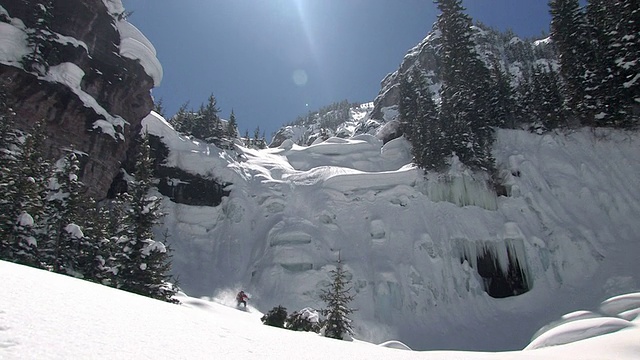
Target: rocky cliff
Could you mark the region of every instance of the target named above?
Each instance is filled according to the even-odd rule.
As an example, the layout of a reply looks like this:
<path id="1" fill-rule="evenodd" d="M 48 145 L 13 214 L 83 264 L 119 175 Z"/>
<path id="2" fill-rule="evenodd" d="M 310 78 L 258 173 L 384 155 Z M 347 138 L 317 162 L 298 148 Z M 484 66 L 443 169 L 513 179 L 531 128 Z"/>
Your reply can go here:
<path id="1" fill-rule="evenodd" d="M 556 66 L 557 58 L 549 39 L 521 39 L 511 31 L 499 32 L 480 24 L 473 27 L 473 39 L 476 45 L 475 49 L 480 57 L 490 69 L 497 67 L 510 77 L 511 85 L 515 87 L 519 85 L 523 78 L 529 75 L 534 65 L 545 64 Z M 419 68 L 426 76 L 431 85 L 431 89 L 437 98 L 440 87 L 441 62 L 440 57 L 440 31 L 435 27 L 418 45 L 408 51 L 398 69 L 394 72 L 387 75 L 381 82 L 381 89 L 374 102 L 374 107 L 369 118 L 386 123 L 394 121 L 397 115 L 396 109 L 399 103 L 399 83 L 401 78 L 415 67 Z"/>
<path id="2" fill-rule="evenodd" d="M 160 82 L 161 68 L 155 57 L 155 50 L 137 30 L 123 19 L 124 10 L 120 0 L 67 0 L 63 1 L 25 0 L 0 0 L 0 48 L 5 50 L 0 52 L 0 85 L 7 94 L 9 104 L 16 113 L 15 119 L 17 128 L 28 131 L 36 121 L 44 120 L 47 134 L 46 151 L 55 160 L 69 147 L 83 153 L 81 175 L 90 195 L 99 198 L 104 197 L 140 127 L 141 121 L 150 111 L 154 103 L 149 90 Z M 28 66 L 24 60 L 30 54 L 40 55 L 35 66 Z M 44 34 L 39 39 L 36 34 Z"/>
<path id="3" fill-rule="evenodd" d="M 407 52 L 397 70 L 387 75 L 381 82 L 381 88 L 378 95 L 372 103 L 351 106 L 347 103 L 338 103 L 308 114 L 294 122 L 279 129 L 272 140 L 270 146 L 275 147 L 280 146 L 287 138 L 301 145 L 310 145 L 318 139 L 334 136 L 344 138 L 362 134 L 374 135 L 385 143 L 401 135 L 398 126 L 399 83 L 401 78 L 417 67 L 425 76 L 438 104 L 439 97 L 441 65 L 440 54 L 441 43 L 439 29 L 435 28 L 418 44 Z M 497 68 L 510 79 L 512 89 L 517 90 L 518 86 L 530 78 L 535 66 L 547 65 L 557 70 L 557 57 L 549 38 L 537 39 L 522 39 L 510 31 L 500 32 L 479 24 L 472 28 L 476 51 L 489 69 Z M 346 114 L 342 115 L 344 108 L 338 105 L 347 105 Z M 340 118 L 343 122 L 334 122 Z"/>

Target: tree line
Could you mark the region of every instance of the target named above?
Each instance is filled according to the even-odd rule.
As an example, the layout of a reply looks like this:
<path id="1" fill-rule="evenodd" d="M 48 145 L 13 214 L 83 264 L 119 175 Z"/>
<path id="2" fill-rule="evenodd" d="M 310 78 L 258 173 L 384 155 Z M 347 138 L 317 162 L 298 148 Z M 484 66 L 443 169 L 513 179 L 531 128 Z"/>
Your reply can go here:
<path id="1" fill-rule="evenodd" d="M 197 112 L 189 107 L 189 102 L 184 103 L 179 109 L 174 116 L 168 118 L 169 123 L 179 132 L 213 144 L 222 149 L 232 149 L 233 140 L 241 138 L 244 141 L 245 145 L 257 148 L 267 148 L 266 140 L 264 132 L 261 133 L 260 126 L 256 127 L 253 133 L 253 138 L 249 136 L 249 131 L 246 130 L 243 138 L 240 137 L 237 120 L 233 108 L 227 121 L 222 120 L 219 115 L 220 110 L 217 105 L 217 100 L 212 93 L 208 98 L 206 103 L 201 104 Z M 155 106 L 155 110 L 164 117 L 161 100 Z"/>
<path id="2" fill-rule="evenodd" d="M 476 51 L 473 36 L 472 20 L 464 11 L 461 0 L 436 0 L 440 13 L 435 27 L 441 32 L 439 50 L 441 87 L 439 91 L 440 104 L 436 104 L 430 81 L 418 64 L 399 78 L 400 101 L 399 106 L 401 130 L 412 144 L 414 163 L 426 170 L 443 170 L 454 153 L 462 163 L 473 169 L 494 173 L 495 167 L 491 151 L 495 129 L 524 127 L 537 132 L 543 132 L 565 127 L 582 126 L 598 126 L 622 128 L 637 128 L 640 109 L 640 40 L 640 11 L 631 0 L 610 1 L 590 0 L 585 8 L 580 8 L 578 0 L 553 0 L 549 3 L 552 16 L 551 31 L 552 46 L 559 61 L 559 69 L 555 69 L 550 63 L 533 63 L 523 70 L 522 78 L 516 85 L 500 59 L 483 60 Z M 515 46 L 508 57 L 532 57 L 533 50 Z"/>
<path id="3" fill-rule="evenodd" d="M 114 199 L 99 202 L 84 195 L 85 188 L 80 179 L 81 161 L 84 154 L 69 147 L 63 157 L 54 162 L 47 159 L 42 151 L 45 135 L 43 122 L 38 122 L 28 133 L 13 128 L 14 115 L 0 92 L 0 193 L 4 194 L 0 200 L 0 259 L 72 276 L 146 296 L 172 302 L 177 288 L 169 283 L 170 251 L 166 244 L 154 238 L 152 228 L 161 220 L 160 200 L 149 194 L 152 183 L 153 160 L 150 151 L 148 135 L 143 136 L 139 141 L 135 173 L 129 176 L 127 191 L 120 194 Z"/>

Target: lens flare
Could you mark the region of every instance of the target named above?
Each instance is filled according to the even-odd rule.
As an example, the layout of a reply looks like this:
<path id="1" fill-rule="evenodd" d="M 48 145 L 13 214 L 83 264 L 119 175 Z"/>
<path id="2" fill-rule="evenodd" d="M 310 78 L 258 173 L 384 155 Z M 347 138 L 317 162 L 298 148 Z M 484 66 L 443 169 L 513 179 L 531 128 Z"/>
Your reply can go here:
<path id="1" fill-rule="evenodd" d="M 292 76 L 293 82 L 298 86 L 304 86 L 307 84 L 308 80 L 308 76 L 306 71 L 302 69 L 297 69 L 293 72 Z"/>

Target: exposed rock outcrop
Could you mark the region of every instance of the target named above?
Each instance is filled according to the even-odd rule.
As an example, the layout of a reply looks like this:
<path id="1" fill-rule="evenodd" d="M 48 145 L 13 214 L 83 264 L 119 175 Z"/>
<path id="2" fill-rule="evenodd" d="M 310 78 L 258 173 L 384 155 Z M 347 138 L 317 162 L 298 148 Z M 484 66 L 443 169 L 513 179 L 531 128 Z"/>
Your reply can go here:
<path id="1" fill-rule="evenodd" d="M 36 121 L 44 120 L 46 124 L 46 153 L 53 159 L 60 157 L 64 150 L 71 147 L 86 154 L 82 160 L 81 178 L 88 188 L 89 195 L 99 198 L 105 197 L 113 179 L 118 172 L 127 152 L 140 128 L 140 121 L 152 110 L 153 102 L 150 91 L 154 84 L 154 80 L 139 62 L 120 55 L 119 49 L 121 38 L 117 25 L 121 14 L 114 14 L 112 10 L 121 8 L 120 1 L 84 0 L 53 1 L 50 11 L 51 19 L 47 26 L 57 39 L 46 45 L 52 49 L 46 60 L 49 67 L 66 64 L 78 78 L 79 86 L 74 87 L 72 81 L 52 79 L 51 73 L 26 71 L 17 63 L 0 63 L 0 86 L 4 87 L 9 102 L 16 114 L 15 119 L 18 128 L 28 131 Z M 1 6 L 13 24 L 23 25 L 27 35 L 35 25 L 34 9 L 38 1 L 0 0 Z M 123 119 L 120 123 L 113 123 L 113 133 L 109 134 L 104 128 L 96 126 L 96 122 L 114 119 Z"/>
<path id="2" fill-rule="evenodd" d="M 502 33 L 480 24 L 473 27 L 473 39 L 476 44 L 476 51 L 488 67 L 492 68 L 497 64 L 510 75 L 513 85 L 517 85 L 522 78 L 523 73 L 527 73 L 532 65 L 544 63 L 553 64 L 557 61 L 551 42 L 546 39 L 541 40 L 521 39 L 510 31 Z M 396 107 L 399 103 L 400 97 L 399 86 L 400 78 L 416 67 L 422 71 L 432 86 L 432 91 L 437 95 L 440 85 L 441 60 L 439 52 L 441 44 L 440 31 L 435 27 L 418 45 L 408 51 L 398 69 L 384 78 L 381 82 L 381 89 L 374 102 L 374 107 L 370 117 L 385 122 L 393 120 L 398 113 L 385 114 L 385 109 Z"/>

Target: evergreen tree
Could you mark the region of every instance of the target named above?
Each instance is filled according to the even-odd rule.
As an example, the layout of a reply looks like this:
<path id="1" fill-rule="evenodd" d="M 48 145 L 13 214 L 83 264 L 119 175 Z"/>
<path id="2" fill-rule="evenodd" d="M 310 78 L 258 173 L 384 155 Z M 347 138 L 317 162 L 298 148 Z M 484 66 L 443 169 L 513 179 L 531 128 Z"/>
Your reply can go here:
<path id="1" fill-rule="evenodd" d="M 400 77 L 399 86 L 400 99 L 398 108 L 401 130 L 407 140 L 412 143 L 413 146 L 420 146 L 423 144 L 418 144 L 414 135 L 414 127 L 417 121 L 418 115 L 418 105 L 416 93 L 417 93 L 412 83 L 412 79 L 408 73 Z"/>
<path id="2" fill-rule="evenodd" d="M 33 127 L 30 134 L 24 135 L 24 141 L 16 156 L 16 167 L 13 171 L 15 182 L 13 188 L 13 202 L 14 206 L 12 215 L 16 220 L 14 227 L 14 238 L 18 247 L 17 262 L 33 266 L 40 266 L 39 257 L 37 250 L 37 242 L 38 224 L 43 218 L 45 205 L 43 200 L 46 194 L 47 177 L 50 171 L 49 163 L 42 152 L 45 137 L 43 121 L 38 121 Z"/>
<path id="3" fill-rule="evenodd" d="M 255 143 L 257 147 L 259 143 L 260 132 L 260 128 L 258 125 L 254 130 L 253 138 L 254 140 L 254 145 Z"/>
<path id="4" fill-rule="evenodd" d="M 214 95 L 212 93 L 208 99 L 206 105 L 202 104 L 197 114 L 194 119 L 194 124 L 191 133 L 195 137 L 217 145 L 222 137 L 223 133 L 221 123 L 218 114 L 220 110 L 217 107 L 217 101 Z"/>
<path id="5" fill-rule="evenodd" d="M 464 13 L 464 8 L 461 4 L 461 0 L 436 0 L 437 5 L 441 12 L 437 21 L 437 26 L 442 34 L 440 54 L 442 63 L 441 80 L 442 78 L 440 118 L 443 128 L 444 137 L 448 140 L 448 148 L 454 152 L 463 163 L 471 167 L 491 171 L 494 166 L 494 160 L 491 155 L 491 146 L 493 142 L 493 130 L 491 126 L 492 122 L 489 117 L 491 104 L 490 97 L 487 90 L 493 86 L 488 70 L 475 51 L 471 30 L 472 23 L 470 17 Z"/>
<path id="6" fill-rule="evenodd" d="M 285 321 L 287 318 L 287 312 L 286 308 L 281 305 L 273 308 L 266 314 L 261 317 L 262 323 L 266 325 L 275 327 L 284 328 L 285 326 Z"/>
<path id="7" fill-rule="evenodd" d="M 355 298 L 350 293 L 351 289 L 349 279 L 350 275 L 343 267 L 339 259 L 336 269 L 330 271 L 330 275 L 332 282 L 327 289 L 323 289 L 320 295 L 320 299 L 325 302 L 326 308 L 320 311 L 326 318 L 325 336 L 337 339 L 343 339 L 347 335 L 353 335 L 350 316 L 355 310 L 348 306 L 350 302 Z"/>
<path id="8" fill-rule="evenodd" d="M 492 81 L 494 85 L 487 89 L 490 93 L 490 113 L 491 125 L 500 128 L 504 128 L 506 127 L 513 128 L 514 126 L 515 103 L 513 95 L 513 91 L 509 76 L 502 70 L 501 65 L 497 60 L 494 60 L 491 72 Z"/>
<path id="9" fill-rule="evenodd" d="M 588 64 L 593 80 L 590 85 L 593 93 L 595 106 L 595 124 L 599 126 L 633 127 L 637 119 L 633 119 L 633 108 L 639 95 L 640 88 L 638 83 L 640 79 L 637 75 L 640 70 L 640 53 L 637 39 L 640 33 L 640 11 L 628 1 L 618 1 L 590 0 L 586 12 L 586 18 L 589 27 L 593 52 Z"/>
<path id="10" fill-rule="evenodd" d="M 609 46 L 613 53 L 610 57 L 614 59 L 617 67 L 614 73 L 617 79 L 616 83 L 622 83 L 624 98 L 624 107 L 629 106 L 629 112 L 631 116 L 628 120 L 620 124 L 621 127 L 634 127 L 638 125 L 640 121 L 640 9 L 637 0 L 620 0 L 615 2 L 620 10 L 622 21 L 617 23 L 616 34 L 613 41 Z M 617 47 L 615 40 L 618 40 L 621 46 Z"/>
<path id="11" fill-rule="evenodd" d="M 6 107 L 0 114 L 1 119 L 0 169 L 0 189 L 3 195 L 0 201 L 0 258 L 33 266 L 39 266 L 36 235 L 37 227 L 37 221 L 41 218 L 43 211 L 43 199 L 46 181 L 47 168 L 48 164 L 41 153 L 41 148 L 44 136 L 42 123 L 37 123 L 34 127 L 31 134 L 23 134 L 11 128 L 11 110 Z"/>
<path id="12" fill-rule="evenodd" d="M 238 130 L 236 118 L 233 109 L 232 109 L 227 126 L 226 134 L 229 138 L 234 139 L 238 137 Z"/>
<path id="13" fill-rule="evenodd" d="M 154 225 L 158 224 L 162 215 L 159 209 L 160 201 L 157 197 L 149 195 L 152 185 L 153 158 L 151 157 L 148 133 L 145 133 L 140 144 L 133 181 L 129 185 L 129 206 L 125 214 L 124 223 L 117 240 L 118 248 L 115 254 L 117 270 L 117 276 L 115 280 L 115 286 L 124 290 L 162 300 L 173 302 L 172 298 L 176 291 L 167 282 L 171 277 L 167 274 L 170 268 L 170 249 L 161 242 L 154 240 L 152 229 Z"/>
<path id="14" fill-rule="evenodd" d="M 80 250 L 78 254 L 77 265 L 77 271 L 82 274 L 84 279 L 107 285 L 111 284 L 110 280 L 112 276 L 113 259 L 111 255 L 114 251 L 113 244 L 110 240 L 111 233 L 109 231 L 110 215 L 107 207 L 99 206 L 94 199 L 87 199 L 83 205 L 80 217 L 84 237 L 78 239 Z"/>
<path id="15" fill-rule="evenodd" d="M 445 167 L 446 161 L 451 154 L 450 150 L 446 146 L 446 141 L 443 137 L 442 128 L 437 112 L 435 103 L 427 79 L 419 68 L 414 68 L 410 74 L 402 77 L 400 83 L 400 103 L 399 107 L 401 126 L 406 138 L 411 142 L 414 162 L 421 168 L 427 170 L 440 170 Z"/>
<path id="16" fill-rule="evenodd" d="M 13 226 L 13 220 L 10 214 L 10 209 L 13 203 L 9 196 L 7 196 L 12 189 L 12 178 L 15 161 L 12 152 L 16 142 L 14 132 L 12 127 L 13 123 L 12 115 L 12 111 L 7 102 L 6 92 L 4 86 L 0 86 L 0 191 L 3 195 L 0 199 L 0 259 L 11 260 L 14 258 L 14 248 L 12 243 L 9 239 L 9 235 Z"/>
<path id="17" fill-rule="evenodd" d="M 79 160 L 77 155 L 71 148 L 65 156 L 56 163 L 53 173 L 52 181 L 50 181 L 46 203 L 45 214 L 42 237 L 43 242 L 42 257 L 44 262 L 55 272 L 77 275 L 77 262 L 79 251 L 79 243 L 81 232 L 75 231 L 79 219 L 82 185 L 79 179 Z"/>
<path id="18" fill-rule="evenodd" d="M 53 9 L 53 0 L 37 2 L 34 7 L 33 18 L 29 23 L 30 28 L 27 33 L 27 41 L 32 51 L 21 60 L 25 70 L 36 72 L 43 75 L 47 73 L 51 64 L 56 64 L 58 61 L 58 55 L 55 41 L 57 37 L 50 27 L 53 17 L 52 11 Z"/>
<path id="19" fill-rule="evenodd" d="M 177 112 L 169 121 L 176 131 L 185 134 L 191 134 L 193 127 L 194 115 L 192 110 L 189 110 L 189 103 L 188 101 L 182 105 Z"/>
<path id="20" fill-rule="evenodd" d="M 154 103 L 154 108 L 153 110 L 164 118 L 165 118 L 165 111 L 162 97 L 155 102 Z"/>
<path id="21" fill-rule="evenodd" d="M 534 121 L 531 108 L 533 103 L 532 80 L 532 70 L 528 67 L 522 67 L 522 75 L 518 84 L 514 89 L 514 122 L 513 127 L 516 128 L 523 124 L 528 124 Z"/>
<path id="22" fill-rule="evenodd" d="M 566 124 L 565 118 L 564 103 L 562 96 L 558 77 L 554 71 L 549 67 L 539 66 L 535 68 L 531 81 L 531 91 L 533 98 L 529 108 L 534 124 L 534 129 L 538 129 L 542 131 L 548 131 L 559 127 Z"/>
<path id="23" fill-rule="evenodd" d="M 577 115 L 582 122 L 588 125 L 593 124 L 594 98 L 594 92 L 596 88 L 594 84 L 593 72 L 589 70 L 589 63 L 593 58 L 592 45 L 588 38 L 588 28 L 578 0 L 550 0 L 549 4 L 552 17 L 551 28 L 551 36 L 558 52 L 562 75 L 565 87 L 564 91 L 567 102 L 568 108 Z"/>

